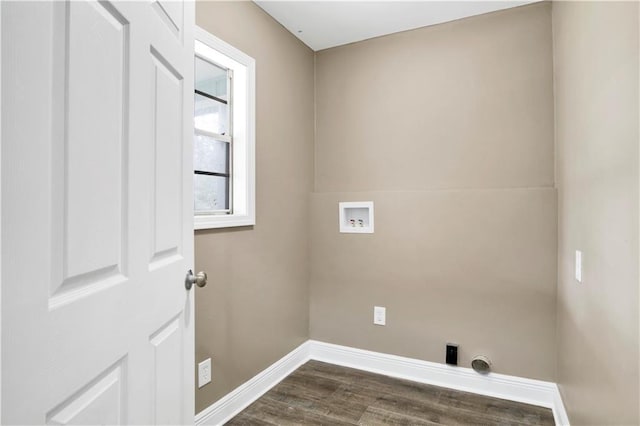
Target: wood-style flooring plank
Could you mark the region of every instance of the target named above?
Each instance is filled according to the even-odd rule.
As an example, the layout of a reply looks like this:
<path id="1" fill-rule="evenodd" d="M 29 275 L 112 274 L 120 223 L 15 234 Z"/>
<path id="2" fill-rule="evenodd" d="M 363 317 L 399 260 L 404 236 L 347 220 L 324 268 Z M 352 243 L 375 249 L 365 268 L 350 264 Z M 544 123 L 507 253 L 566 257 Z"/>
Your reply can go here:
<path id="1" fill-rule="evenodd" d="M 552 411 L 545 408 L 404 380 L 310 360 L 252 404 L 227 424 L 232 426 L 243 425 L 265 426 L 270 425 L 433 425 L 554 425 Z"/>
<path id="2" fill-rule="evenodd" d="M 232 419 L 227 425 L 244 425 L 253 424 L 247 419 L 256 419 L 276 425 L 286 426 L 307 425 L 316 426 L 327 425 L 346 426 L 354 424 L 340 419 L 325 416 L 305 407 L 291 406 L 269 398 L 262 397 L 255 402 L 244 412 Z M 247 415 L 242 417 L 243 413 Z"/>
<path id="3" fill-rule="evenodd" d="M 388 411 L 381 408 L 373 407 L 369 407 L 360 419 L 358 425 L 369 426 L 380 426 L 384 425 L 399 426 L 420 426 L 439 425 L 439 423 L 435 423 L 427 420 L 413 417 L 395 412 Z"/>

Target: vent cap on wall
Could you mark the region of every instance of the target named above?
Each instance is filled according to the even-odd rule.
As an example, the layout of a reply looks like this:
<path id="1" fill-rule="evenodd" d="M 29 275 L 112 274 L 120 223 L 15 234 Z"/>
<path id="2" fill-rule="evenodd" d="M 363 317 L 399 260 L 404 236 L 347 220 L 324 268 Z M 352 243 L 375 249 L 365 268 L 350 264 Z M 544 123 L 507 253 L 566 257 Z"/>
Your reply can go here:
<path id="1" fill-rule="evenodd" d="M 477 372 L 481 374 L 488 374 L 491 369 L 491 361 L 485 356 L 481 356 L 474 357 L 471 363 L 472 368 Z"/>

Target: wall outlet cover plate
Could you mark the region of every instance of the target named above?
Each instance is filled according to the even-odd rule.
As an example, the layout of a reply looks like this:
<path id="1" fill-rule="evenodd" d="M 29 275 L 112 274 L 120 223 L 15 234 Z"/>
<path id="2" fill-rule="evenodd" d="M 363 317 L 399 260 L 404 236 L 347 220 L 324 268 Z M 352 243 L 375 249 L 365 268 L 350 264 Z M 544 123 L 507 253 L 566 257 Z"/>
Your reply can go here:
<path id="1" fill-rule="evenodd" d="M 382 325 L 382 326 L 386 325 L 386 307 L 374 306 L 374 324 L 377 325 Z"/>
<path id="2" fill-rule="evenodd" d="M 212 373 L 211 372 L 211 358 L 208 358 L 198 364 L 198 387 L 201 388 L 207 384 L 211 382 Z"/>

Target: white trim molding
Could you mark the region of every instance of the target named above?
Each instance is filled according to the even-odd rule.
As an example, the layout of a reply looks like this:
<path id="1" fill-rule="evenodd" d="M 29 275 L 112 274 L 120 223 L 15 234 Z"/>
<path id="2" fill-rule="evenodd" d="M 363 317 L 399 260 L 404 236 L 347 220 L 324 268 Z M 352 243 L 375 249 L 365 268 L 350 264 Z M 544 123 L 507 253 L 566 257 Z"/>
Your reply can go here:
<path id="1" fill-rule="evenodd" d="M 310 359 L 367 371 L 392 377 L 474 393 L 519 402 L 540 406 L 552 409 L 556 425 L 570 425 L 557 387 L 555 383 L 494 373 L 482 375 L 468 368 L 437 363 L 370 351 L 310 340 Z"/>
<path id="2" fill-rule="evenodd" d="M 448 366 L 448 365 L 359 349 L 311 340 L 309 340 L 263 371 L 197 415 L 195 421 L 196 425 L 221 425 L 235 416 L 300 366 L 309 360 L 315 360 L 413 381 L 509 400 L 540 406 L 552 409 L 556 425 L 569 425 L 569 421 L 556 383 L 494 373 L 482 376 L 469 368 Z"/>
<path id="3" fill-rule="evenodd" d="M 195 420 L 195 425 L 222 425 L 231 419 L 298 368 L 309 360 L 309 341 L 302 344 L 279 360 L 213 404 L 196 415 Z"/>
<path id="4" fill-rule="evenodd" d="M 256 90 L 256 63 L 255 59 L 196 25 L 195 30 L 195 55 L 233 72 L 231 83 L 233 95 L 232 120 L 233 137 L 231 161 L 231 214 L 194 214 L 194 230 L 256 225 L 255 198 L 255 144 L 256 134 L 255 130 Z"/>

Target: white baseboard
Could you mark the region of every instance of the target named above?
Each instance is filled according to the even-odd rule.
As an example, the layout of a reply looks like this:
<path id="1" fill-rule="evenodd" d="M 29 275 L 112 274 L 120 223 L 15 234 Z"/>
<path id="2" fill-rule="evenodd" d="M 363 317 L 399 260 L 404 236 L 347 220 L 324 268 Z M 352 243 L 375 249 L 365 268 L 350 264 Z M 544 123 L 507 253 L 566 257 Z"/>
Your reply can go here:
<path id="1" fill-rule="evenodd" d="M 202 425 L 221 425 L 228 421 L 243 410 L 286 377 L 309 360 L 309 341 L 307 341 L 261 372 L 195 416 L 195 424 L 199 426 Z"/>
<path id="2" fill-rule="evenodd" d="M 552 409 L 556 425 L 570 425 L 556 383 L 494 373 L 483 375 L 477 373 L 469 368 L 448 365 L 364 350 L 310 340 L 309 342 L 310 358 L 316 360 L 408 380 L 479 394 L 545 407 Z"/>
<path id="3" fill-rule="evenodd" d="M 561 394 L 556 384 L 553 409 L 554 418 L 556 425 L 563 425 L 570 426 L 569 418 L 564 405 Z"/>
<path id="4" fill-rule="evenodd" d="M 525 403 L 546 407 L 552 409 L 556 425 L 570 425 L 559 391 L 555 383 L 493 373 L 481 375 L 469 368 L 457 367 L 436 363 L 309 340 L 263 371 L 197 415 L 195 421 L 196 425 L 221 425 L 232 418 L 304 363 L 311 359 L 413 381 Z"/>

